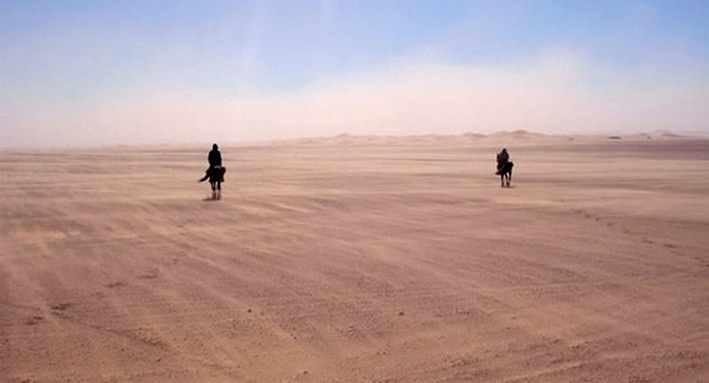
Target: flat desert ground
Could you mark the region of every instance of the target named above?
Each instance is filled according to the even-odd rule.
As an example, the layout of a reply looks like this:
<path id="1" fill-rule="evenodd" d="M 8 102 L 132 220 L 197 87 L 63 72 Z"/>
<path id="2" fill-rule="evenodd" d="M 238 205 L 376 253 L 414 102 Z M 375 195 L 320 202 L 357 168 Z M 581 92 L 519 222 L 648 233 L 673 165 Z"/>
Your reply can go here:
<path id="1" fill-rule="evenodd" d="M 222 145 L 227 172 L 222 201 L 208 201 L 209 184 L 195 182 L 203 175 L 211 142 L 201 146 L 125 147 L 78 150 L 5 150 L 0 153 L 0 382 L 586 382 L 709 382 L 709 139 L 666 136 L 590 137 L 546 136 L 519 132 L 488 135 L 385 137 L 344 136 L 253 145 Z M 506 146 L 515 165 L 511 188 L 503 188 L 494 173 L 496 152 Z"/>

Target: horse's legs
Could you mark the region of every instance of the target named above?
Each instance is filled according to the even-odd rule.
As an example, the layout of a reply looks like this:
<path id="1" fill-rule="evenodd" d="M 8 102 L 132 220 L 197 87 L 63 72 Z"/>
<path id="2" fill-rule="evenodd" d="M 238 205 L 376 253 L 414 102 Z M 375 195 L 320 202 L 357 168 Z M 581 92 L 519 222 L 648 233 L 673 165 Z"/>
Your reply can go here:
<path id="1" fill-rule="evenodd" d="M 212 196 L 212 200 L 213 200 L 217 199 L 216 188 L 216 186 L 214 182 L 211 182 Z"/>
<path id="2" fill-rule="evenodd" d="M 509 187 L 510 186 L 511 176 L 511 171 L 505 171 L 500 173 L 501 181 L 501 187 L 505 187 L 505 186 Z"/>
<path id="3" fill-rule="evenodd" d="M 217 200 L 221 199 L 221 182 L 219 181 L 217 181 L 217 193 L 216 198 Z"/>

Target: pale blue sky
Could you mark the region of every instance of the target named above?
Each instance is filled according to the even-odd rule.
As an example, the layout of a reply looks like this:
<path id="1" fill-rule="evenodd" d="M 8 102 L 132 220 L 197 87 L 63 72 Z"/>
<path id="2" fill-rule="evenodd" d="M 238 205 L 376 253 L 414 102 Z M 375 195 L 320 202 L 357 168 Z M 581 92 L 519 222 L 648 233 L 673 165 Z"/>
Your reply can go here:
<path id="1" fill-rule="evenodd" d="M 709 134 L 709 1 L 171 1 L 0 1 L 0 147 L 55 146 L 91 146 L 121 144 L 243 141 L 339 134 L 450 134 L 524 129 L 546 133 L 630 133 L 663 130 Z"/>

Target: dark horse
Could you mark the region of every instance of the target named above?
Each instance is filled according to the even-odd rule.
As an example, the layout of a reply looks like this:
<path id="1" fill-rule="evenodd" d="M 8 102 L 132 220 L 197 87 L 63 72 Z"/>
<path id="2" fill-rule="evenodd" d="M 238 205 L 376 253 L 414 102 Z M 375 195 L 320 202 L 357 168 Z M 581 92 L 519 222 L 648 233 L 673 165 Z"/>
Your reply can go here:
<path id="1" fill-rule="evenodd" d="M 497 174 L 499 174 L 501 178 L 501 187 L 504 187 L 506 182 L 506 186 L 510 188 L 510 184 L 512 173 L 512 169 L 514 165 L 512 161 L 503 163 L 499 169 Z"/>
<path id="2" fill-rule="evenodd" d="M 219 200 L 221 197 L 221 183 L 224 182 L 224 175 L 226 172 L 226 168 L 221 166 L 215 166 L 208 169 L 204 177 L 197 182 L 202 182 L 208 179 L 211 185 L 212 193 L 211 200 Z"/>

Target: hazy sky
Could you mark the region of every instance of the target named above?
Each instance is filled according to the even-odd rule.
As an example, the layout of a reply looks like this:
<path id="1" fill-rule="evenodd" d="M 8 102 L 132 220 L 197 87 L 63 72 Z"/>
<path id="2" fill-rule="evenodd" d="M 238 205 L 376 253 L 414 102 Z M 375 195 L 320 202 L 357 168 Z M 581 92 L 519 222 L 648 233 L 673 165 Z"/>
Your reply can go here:
<path id="1" fill-rule="evenodd" d="M 203 143 L 330 135 L 341 133 L 362 134 L 481 133 L 522 129 L 547 133 L 627 133 L 663 130 L 709 134 L 709 1 L 582 1 L 412 1 L 66 1 L 0 0 L 0 147 L 83 146 L 147 143 Z"/>

